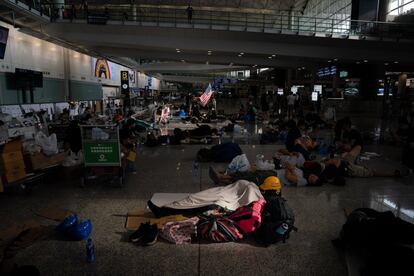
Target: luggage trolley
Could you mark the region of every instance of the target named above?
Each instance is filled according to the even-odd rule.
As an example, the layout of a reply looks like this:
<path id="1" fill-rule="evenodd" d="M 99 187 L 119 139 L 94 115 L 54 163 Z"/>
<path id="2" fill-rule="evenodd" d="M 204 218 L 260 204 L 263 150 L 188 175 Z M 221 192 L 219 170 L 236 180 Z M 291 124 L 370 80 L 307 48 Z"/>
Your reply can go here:
<path id="1" fill-rule="evenodd" d="M 108 180 L 121 186 L 123 185 L 125 177 L 125 171 L 122 162 L 120 139 L 118 126 L 112 125 L 81 125 L 82 146 L 84 155 L 84 170 L 82 180 L 82 186 L 86 185 L 87 181 L 92 180 L 96 181 L 100 178 Z"/>

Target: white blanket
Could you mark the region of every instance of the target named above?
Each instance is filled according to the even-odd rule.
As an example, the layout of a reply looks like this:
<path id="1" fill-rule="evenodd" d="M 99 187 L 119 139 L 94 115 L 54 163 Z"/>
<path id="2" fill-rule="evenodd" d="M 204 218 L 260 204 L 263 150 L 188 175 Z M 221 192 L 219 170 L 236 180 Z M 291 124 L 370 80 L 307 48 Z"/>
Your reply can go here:
<path id="1" fill-rule="evenodd" d="M 217 205 L 230 210 L 235 210 L 240 207 L 247 205 L 258 200 L 263 197 L 259 189 L 256 184 L 244 180 L 240 180 L 227 186 L 211 188 L 200 192 L 188 195 L 186 198 L 163 205 L 162 207 L 165 207 L 177 209 L 188 209 L 202 207 L 212 205 Z"/>

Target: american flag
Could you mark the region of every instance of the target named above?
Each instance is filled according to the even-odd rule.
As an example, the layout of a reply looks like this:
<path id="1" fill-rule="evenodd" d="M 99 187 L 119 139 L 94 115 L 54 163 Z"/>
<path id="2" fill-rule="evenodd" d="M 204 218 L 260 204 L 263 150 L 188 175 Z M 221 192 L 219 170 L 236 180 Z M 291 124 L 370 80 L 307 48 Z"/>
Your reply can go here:
<path id="1" fill-rule="evenodd" d="M 204 93 L 200 96 L 200 100 L 201 104 L 203 107 L 206 106 L 210 99 L 214 91 L 212 89 L 211 84 L 209 84 Z"/>

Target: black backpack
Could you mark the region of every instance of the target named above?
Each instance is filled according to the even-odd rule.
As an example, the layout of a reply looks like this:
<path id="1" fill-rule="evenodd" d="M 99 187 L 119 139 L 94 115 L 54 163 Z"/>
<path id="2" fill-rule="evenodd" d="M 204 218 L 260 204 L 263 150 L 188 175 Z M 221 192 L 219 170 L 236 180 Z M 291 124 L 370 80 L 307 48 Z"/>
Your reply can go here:
<path id="1" fill-rule="evenodd" d="M 273 193 L 272 195 L 268 196 L 265 195 L 266 203 L 265 208 L 262 215 L 262 224 L 260 228 L 255 232 L 255 237 L 257 242 L 265 246 L 281 241 L 285 242 L 290 236 L 290 232 L 293 230 L 295 231 L 299 230 L 293 225 L 295 220 L 293 211 L 287 204 L 286 200 L 282 197 Z"/>
<path id="2" fill-rule="evenodd" d="M 414 244 L 414 225 L 395 216 L 391 211 L 381 212 L 368 208 L 359 208 L 351 212 L 342 228 L 340 237 L 341 241 L 349 245 L 355 245 L 359 247 L 368 247 L 380 244 L 382 245 L 387 244 L 407 244 L 409 245 Z"/>

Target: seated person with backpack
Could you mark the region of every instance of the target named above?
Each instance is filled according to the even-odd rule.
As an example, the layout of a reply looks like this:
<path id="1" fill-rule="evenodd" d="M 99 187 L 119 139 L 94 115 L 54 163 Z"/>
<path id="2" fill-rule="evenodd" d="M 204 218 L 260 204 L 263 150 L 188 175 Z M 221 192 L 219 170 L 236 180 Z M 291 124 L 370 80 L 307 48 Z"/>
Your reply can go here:
<path id="1" fill-rule="evenodd" d="M 242 154 L 243 153 L 239 145 L 235 143 L 232 143 L 228 142 L 230 143 L 225 143 L 213 146 L 211 149 L 204 148 L 199 150 L 197 154 L 197 160 L 200 162 L 208 162 L 225 163 L 229 163 L 237 156 Z"/>

